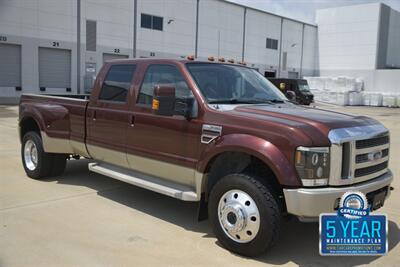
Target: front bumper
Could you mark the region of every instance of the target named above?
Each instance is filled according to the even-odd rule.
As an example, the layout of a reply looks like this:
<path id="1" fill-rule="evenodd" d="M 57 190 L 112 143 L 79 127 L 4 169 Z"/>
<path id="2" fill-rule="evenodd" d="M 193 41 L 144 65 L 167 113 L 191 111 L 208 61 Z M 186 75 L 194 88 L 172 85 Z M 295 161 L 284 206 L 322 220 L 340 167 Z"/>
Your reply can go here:
<path id="1" fill-rule="evenodd" d="M 393 176 L 390 170 L 388 172 L 372 180 L 350 186 L 342 187 L 309 188 L 287 189 L 283 190 L 288 213 L 298 216 L 301 221 L 318 221 L 318 218 L 321 213 L 331 213 L 335 212 L 335 206 L 338 202 L 338 200 L 346 191 L 360 191 L 366 194 L 385 187 L 389 187 L 393 179 Z M 388 192 L 386 199 L 390 193 L 390 188 Z"/>

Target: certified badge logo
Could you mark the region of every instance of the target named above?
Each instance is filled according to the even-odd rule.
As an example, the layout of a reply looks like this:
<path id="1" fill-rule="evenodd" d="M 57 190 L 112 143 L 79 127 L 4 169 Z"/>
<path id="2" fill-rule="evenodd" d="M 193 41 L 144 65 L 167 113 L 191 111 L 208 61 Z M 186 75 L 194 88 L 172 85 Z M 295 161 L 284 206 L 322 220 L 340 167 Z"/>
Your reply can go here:
<path id="1" fill-rule="evenodd" d="M 341 197 L 339 205 L 338 214 L 338 215 L 343 216 L 349 219 L 357 219 L 363 217 L 361 216 L 366 216 L 369 214 L 369 210 L 368 203 L 366 196 L 361 192 L 347 192 Z"/>
<path id="2" fill-rule="evenodd" d="M 325 214 L 320 214 L 320 255 L 381 255 L 386 254 L 388 249 L 387 234 L 387 220 L 385 215 L 370 215 L 370 208 L 366 196 L 361 192 L 347 192 L 341 197 L 337 213 Z"/>

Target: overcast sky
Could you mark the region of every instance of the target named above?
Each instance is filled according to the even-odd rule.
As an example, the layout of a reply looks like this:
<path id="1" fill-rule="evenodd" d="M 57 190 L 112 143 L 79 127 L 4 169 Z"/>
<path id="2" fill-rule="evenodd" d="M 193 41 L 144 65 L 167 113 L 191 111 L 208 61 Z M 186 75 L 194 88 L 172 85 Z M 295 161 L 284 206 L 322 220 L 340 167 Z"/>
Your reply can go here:
<path id="1" fill-rule="evenodd" d="M 366 3 L 382 2 L 397 10 L 400 10 L 400 0 L 331 0 L 229 0 L 229 1 L 238 3 L 253 7 L 288 17 L 312 23 L 315 23 L 315 11 L 318 9 L 349 5 L 365 4 Z"/>

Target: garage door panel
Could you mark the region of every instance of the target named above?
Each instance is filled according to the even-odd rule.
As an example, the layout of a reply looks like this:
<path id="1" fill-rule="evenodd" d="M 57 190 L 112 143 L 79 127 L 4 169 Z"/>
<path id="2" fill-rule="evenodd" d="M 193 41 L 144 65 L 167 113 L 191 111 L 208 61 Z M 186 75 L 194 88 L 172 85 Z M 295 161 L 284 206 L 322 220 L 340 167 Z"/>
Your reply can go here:
<path id="1" fill-rule="evenodd" d="M 0 44 L 0 87 L 17 87 L 21 86 L 21 45 L 5 44 Z"/>
<path id="2" fill-rule="evenodd" d="M 48 48 L 39 48 L 39 86 L 47 88 L 71 88 L 71 51 L 69 50 Z"/>

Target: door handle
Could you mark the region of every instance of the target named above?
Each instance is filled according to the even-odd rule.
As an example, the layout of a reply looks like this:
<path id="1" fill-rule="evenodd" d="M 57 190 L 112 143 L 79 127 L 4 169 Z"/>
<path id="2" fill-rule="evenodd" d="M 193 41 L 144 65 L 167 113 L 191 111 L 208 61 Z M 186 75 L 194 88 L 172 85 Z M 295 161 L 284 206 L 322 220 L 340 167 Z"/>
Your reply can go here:
<path id="1" fill-rule="evenodd" d="M 130 126 L 133 127 L 134 127 L 135 121 L 135 116 L 134 115 L 130 115 Z"/>
<path id="2" fill-rule="evenodd" d="M 95 121 L 96 121 L 96 111 L 94 111 L 93 114 L 92 120 Z"/>

